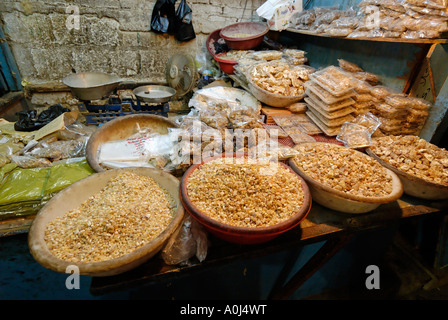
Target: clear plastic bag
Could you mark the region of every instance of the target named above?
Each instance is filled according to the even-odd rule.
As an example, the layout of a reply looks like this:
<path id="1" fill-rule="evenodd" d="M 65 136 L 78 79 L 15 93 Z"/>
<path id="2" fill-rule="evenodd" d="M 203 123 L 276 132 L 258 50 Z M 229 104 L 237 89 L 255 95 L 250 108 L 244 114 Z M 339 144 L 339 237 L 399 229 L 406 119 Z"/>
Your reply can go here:
<path id="1" fill-rule="evenodd" d="M 364 70 L 356 64 L 353 63 L 343 59 L 338 59 L 338 63 L 341 68 L 348 72 L 354 73 L 355 72 L 363 72 Z"/>
<path id="2" fill-rule="evenodd" d="M 207 233 L 204 228 L 189 215 L 185 215 L 181 224 L 169 239 L 161 251 L 161 255 L 165 263 L 169 265 L 188 265 L 191 259 L 195 257 L 201 262 L 205 260 L 208 252 L 208 238 Z"/>
<path id="3" fill-rule="evenodd" d="M 353 90 L 354 86 L 353 77 L 348 73 L 344 71 L 340 68 L 335 66 L 330 66 L 325 68 L 310 75 L 311 78 L 322 87 L 335 96 L 341 96 Z"/>
<path id="4" fill-rule="evenodd" d="M 439 38 L 441 33 L 435 30 L 424 30 L 414 31 L 408 30 L 402 34 L 401 37 L 405 39 L 430 39 Z"/>
<path id="5" fill-rule="evenodd" d="M 359 125 L 363 126 L 368 129 L 368 133 L 372 134 L 378 129 L 381 124 L 381 123 L 380 119 L 375 116 L 371 113 L 370 112 L 363 115 L 357 116 L 352 122 Z"/>
<path id="6" fill-rule="evenodd" d="M 339 134 L 336 136 L 336 140 L 343 142 L 345 147 L 356 149 L 359 148 L 364 148 L 370 146 L 372 141 L 371 138 L 371 134 L 368 128 L 358 124 L 350 122 L 347 122 L 342 125 Z"/>
<path id="7" fill-rule="evenodd" d="M 329 27 L 325 29 L 325 33 L 333 37 L 346 37 L 351 33 L 353 32 L 353 29 L 349 28 L 337 28 L 333 27 L 330 25 Z"/>
<path id="8" fill-rule="evenodd" d="M 52 165 L 51 161 L 45 158 L 38 158 L 28 155 L 22 155 L 24 156 L 16 155 L 12 155 L 11 158 L 11 162 L 15 163 L 18 167 L 25 169 L 36 168 L 48 167 Z"/>
<path id="9" fill-rule="evenodd" d="M 305 88 L 306 88 L 305 92 L 308 96 L 311 91 L 313 93 L 321 99 L 324 103 L 329 104 L 333 104 L 342 101 L 346 100 L 354 96 L 357 93 L 353 90 L 352 90 L 341 96 L 335 96 L 323 88 L 318 84 L 311 80 L 304 83 Z"/>
<path id="10" fill-rule="evenodd" d="M 314 142 L 316 142 L 316 140 L 311 136 L 305 133 L 295 133 L 289 135 L 295 145 L 303 143 Z"/>

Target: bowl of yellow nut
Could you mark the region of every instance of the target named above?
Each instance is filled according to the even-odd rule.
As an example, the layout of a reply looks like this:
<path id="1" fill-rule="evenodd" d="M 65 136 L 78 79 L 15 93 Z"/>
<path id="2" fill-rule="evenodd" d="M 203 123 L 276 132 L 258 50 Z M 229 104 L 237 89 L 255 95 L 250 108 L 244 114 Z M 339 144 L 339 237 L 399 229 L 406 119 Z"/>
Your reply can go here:
<path id="1" fill-rule="evenodd" d="M 184 212 L 178 193 L 179 189 L 179 182 L 177 178 L 159 169 L 141 167 L 110 170 L 94 174 L 71 185 L 54 196 L 37 214 L 30 228 L 28 239 L 29 249 L 35 260 L 48 269 L 58 272 L 65 273 L 68 267 L 78 267 L 79 274 L 99 277 L 119 274 L 134 268 L 148 260 L 158 253 L 169 238 L 181 223 Z"/>
<path id="2" fill-rule="evenodd" d="M 388 136 L 373 138 L 371 146 L 365 151 L 371 156 L 378 161 L 384 166 L 395 172 L 399 177 L 403 185 L 404 193 L 416 197 L 429 200 L 437 200 L 448 199 L 448 151 L 426 141 L 418 136 L 410 135 L 402 136 Z"/>
<path id="3" fill-rule="evenodd" d="M 303 179 L 282 162 L 262 161 L 247 157 L 244 153 L 231 153 L 212 157 L 190 167 L 184 175 L 181 182 L 181 199 L 187 212 L 200 223 L 212 234 L 228 242 L 243 244 L 255 244 L 267 242 L 296 227 L 307 215 L 311 206 L 311 199 L 308 187 Z"/>
<path id="4" fill-rule="evenodd" d="M 248 83 L 248 87 L 250 91 L 258 100 L 267 105 L 273 107 L 286 107 L 303 99 L 305 95 L 304 81 L 305 83 L 309 77 L 299 68 L 295 68 L 286 63 L 278 61 L 271 61 L 269 62 L 256 64 L 247 71 L 246 79 Z"/>
<path id="5" fill-rule="evenodd" d="M 332 143 L 316 142 L 298 144 L 294 148 L 299 153 L 289 160 L 289 166 L 302 177 L 309 185 L 313 201 L 323 206 L 337 211 L 354 214 L 371 212 L 382 204 L 393 202 L 400 198 L 403 192 L 402 185 L 397 175 L 366 154 L 359 151 Z"/>

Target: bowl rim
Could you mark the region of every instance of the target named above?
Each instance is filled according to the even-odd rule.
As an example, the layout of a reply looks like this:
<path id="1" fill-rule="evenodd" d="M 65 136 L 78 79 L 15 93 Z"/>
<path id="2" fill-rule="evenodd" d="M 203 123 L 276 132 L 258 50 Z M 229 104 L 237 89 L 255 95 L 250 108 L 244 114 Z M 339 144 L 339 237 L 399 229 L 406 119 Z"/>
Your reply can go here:
<path id="1" fill-rule="evenodd" d="M 229 60 L 223 59 L 220 57 L 224 55 L 228 53 L 227 52 L 223 52 L 221 53 L 220 53 L 216 55 L 215 55 L 214 59 L 219 62 L 232 65 L 238 64 L 238 62 L 234 60 Z"/>
<path id="2" fill-rule="evenodd" d="M 115 124 L 122 122 L 126 122 L 134 120 L 136 124 L 139 119 L 152 119 L 159 120 L 166 123 L 170 125 L 174 128 L 178 128 L 180 126 L 172 120 L 168 118 L 159 115 L 151 114 L 140 114 L 131 114 L 117 117 L 107 122 L 98 128 L 92 133 L 87 142 L 86 147 L 86 158 L 88 163 L 92 168 L 96 172 L 102 172 L 106 170 L 98 163 L 97 159 L 97 155 L 99 144 L 95 150 L 93 150 L 94 144 L 96 141 L 96 137 L 100 135 L 103 131 L 111 130 Z M 111 139 L 106 141 L 112 141 Z"/>
<path id="3" fill-rule="evenodd" d="M 90 89 L 108 86 L 113 85 L 117 85 L 117 87 L 119 83 L 123 82 L 122 78 L 114 74 L 110 74 L 103 72 L 97 71 L 94 71 L 90 72 L 86 72 L 72 73 L 65 76 L 61 80 L 63 84 L 70 88 L 77 89 Z M 109 81 L 100 84 L 85 86 L 79 86 L 73 85 L 67 82 L 70 79 L 75 78 L 78 76 L 82 76 L 85 75 L 87 76 L 92 75 L 102 75 L 110 77 Z"/>
<path id="4" fill-rule="evenodd" d="M 306 218 L 311 208 L 312 202 L 310 191 L 308 186 L 305 180 L 287 165 L 281 162 L 277 162 L 292 172 L 300 180 L 304 194 L 304 202 L 298 211 L 291 217 L 274 225 L 258 227 L 246 227 L 234 226 L 220 222 L 209 217 L 196 207 L 189 199 L 186 186 L 188 181 L 189 176 L 203 164 L 224 157 L 242 157 L 248 155 L 244 153 L 224 153 L 219 155 L 214 156 L 204 159 L 201 163 L 195 164 L 188 169 L 184 174 L 181 180 L 180 189 L 182 202 L 189 213 L 207 227 L 223 232 L 235 232 L 241 235 L 259 235 L 268 232 L 268 234 L 283 233 L 293 228 Z"/>
<path id="5" fill-rule="evenodd" d="M 240 41 L 246 41 L 256 39 L 263 36 L 269 32 L 269 26 L 266 24 L 262 22 L 239 22 L 227 26 L 221 29 L 220 28 L 219 34 L 224 40 L 229 41 L 239 42 Z M 224 36 L 224 32 L 233 27 L 241 25 L 249 25 L 247 24 L 252 24 L 252 25 L 256 24 L 265 27 L 265 29 L 259 33 L 246 37 L 234 38 L 236 37 L 229 37 L 225 35 Z"/>
<path id="6" fill-rule="evenodd" d="M 305 91 L 302 95 L 294 96 L 287 96 L 271 92 L 264 89 L 257 85 L 252 79 L 251 75 L 254 68 L 261 65 L 266 65 L 270 63 L 268 62 L 263 62 L 250 67 L 247 73 L 250 76 L 246 76 L 249 87 L 252 86 L 263 93 L 282 100 L 296 100 L 298 101 L 302 99 L 306 96 Z"/>
<path id="7" fill-rule="evenodd" d="M 221 29 L 222 28 L 220 28 L 213 31 L 207 36 L 206 41 L 206 46 L 208 51 L 213 57 L 214 58 L 216 57 L 216 53 L 210 47 L 210 43 L 214 38 L 217 34 L 219 38 L 218 39 L 221 37 L 219 33 L 220 33 Z"/>
<path id="8" fill-rule="evenodd" d="M 175 177 L 170 174 L 159 169 L 138 167 L 130 167 L 110 170 L 102 172 L 95 173 L 74 183 L 53 196 L 37 214 L 30 227 L 27 240 L 30 252 L 35 259 L 45 267 L 60 272 L 64 272 L 68 266 L 75 265 L 80 269 L 80 274 L 93 276 L 110 275 L 117 274 L 113 271 L 117 268 L 128 266 L 150 254 L 152 249 L 162 246 L 181 223 L 184 215 L 184 209 L 179 197 L 177 208 L 173 215 L 173 218 L 165 229 L 156 237 L 133 251 L 115 258 L 96 262 L 74 262 L 61 259 L 52 254 L 48 248 L 42 234 L 39 230 L 45 231 L 48 222 L 44 225 L 44 217 L 46 210 L 72 192 L 73 189 L 78 189 L 86 183 L 95 182 L 99 175 L 103 175 L 112 177 L 123 171 L 135 171 L 139 172 L 144 171 L 148 172 L 150 171 L 165 176 L 175 185 L 181 184 Z M 171 194 L 175 198 L 180 196 L 177 194 Z"/>
<path id="9" fill-rule="evenodd" d="M 388 203 L 397 200 L 402 196 L 403 192 L 403 187 L 401 181 L 397 175 L 392 171 L 387 168 L 385 168 L 387 172 L 392 179 L 392 187 L 393 189 L 389 195 L 381 197 L 372 197 L 353 195 L 337 190 L 326 185 L 312 178 L 304 172 L 299 168 L 295 161 L 295 157 L 293 157 L 288 160 L 290 166 L 294 170 L 306 180 L 311 186 L 349 200 L 360 202 L 371 203 Z M 372 160 L 377 161 L 368 155 L 359 151 L 352 149 L 347 148 L 343 146 L 334 143 L 324 142 L 306 142 L 299 145 L 309 145 L 324 144 L 346 149 L 351 150 L 360 156 L 367 157 Z"/>
<path id="10" fill-rule="evenodd" d="M 374 152 L 369 146 L 367 149 L 366 147 L 366 153 L 380 163 L 385 167 L 392 171 L 399 176 L 404 178 L 407 180 L 421 184 L 423 184 L 430 187 L 448 191 L 448 185 L 440 184 L 432 181 L 426 180 L 410 174 L 399 169 L 395 167 L 386 161 L 382 159 L 376 154 Z"/>

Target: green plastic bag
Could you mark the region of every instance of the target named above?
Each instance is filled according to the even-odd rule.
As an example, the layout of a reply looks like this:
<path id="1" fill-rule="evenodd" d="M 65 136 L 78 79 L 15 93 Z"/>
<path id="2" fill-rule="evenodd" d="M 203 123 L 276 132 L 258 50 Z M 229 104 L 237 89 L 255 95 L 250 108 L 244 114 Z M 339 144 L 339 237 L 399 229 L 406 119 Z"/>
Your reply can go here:
<path id="1" fill-rule="evenodd" d="M 11 163 L 4 166 L 0 169 L 0 220 L 18 216 L 23 216 L 36 214 L 51 197 L 58 192 L 77 181 L 89 176 L 95 172 L 88 164 L 86 160 L 82 160 L 70 163 L 66 162 L 53 164 L 51 167 L 27 169 L 22 169 Z"/>

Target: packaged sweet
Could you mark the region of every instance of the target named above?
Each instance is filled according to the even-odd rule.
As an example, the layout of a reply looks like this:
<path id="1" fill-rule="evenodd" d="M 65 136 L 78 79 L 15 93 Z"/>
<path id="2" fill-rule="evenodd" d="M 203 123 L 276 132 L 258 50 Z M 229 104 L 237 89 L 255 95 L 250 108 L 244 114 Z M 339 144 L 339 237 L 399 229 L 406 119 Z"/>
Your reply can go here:
<path id="1" fill-rule="evenodd" d="M 294 103 L 287 107 L 289 111 L 290 111 L 294 113 L 305 113 L 305 112 L 307 109 L 307 104 L 302 102 L 296 102 L 298 103 Z"/>
<path id="2" fill-rule="evenodd" d="M 328 91 L 332 94 L 336 96 L 340 96 L 345 94 L 354 89 L 353 78 L 349 73 L 344 71 L 340 68 L 335 66 L 329 66 L 325 68 L 310 75 L 311 78 L 322 87 Z"/>
<path id="3" fill-rule="evenodd" d="M 340 67 L 346 71 L 351 72 L 363 72 L 364 70 L 356 64 L 343 59 L 338 59 L 338 63 Z"/>
<path id="4" fill-rule="evenodd" d="M 296 145 L 301 143 L 314 142 L 316 141 L 313 137 L 303 132 L 301 133 L 290 134 L 290 137 L 294 143 Z"/>
<path id="5" fill-rule="evenodd" d="M 342 126 L 339 133 L 336 137 L 336 140 L 343 142 L 345 147 L 356 149 L 359 148 L 363 148 L 367 147 L 371 145 L 371 134 L 367 128 L 361 125 L 355 123 L 349 122 L 345 122 Z"/>
<path id="6" fill-rule="evenodd" d="M 380 119 L 369 112 L 363 115 L 357 116 L 353 121 L 353 123 L 363 126 L 367 128 L 370 134 L 372 134 L 378 129 L 381 124 L 381 123 Z"/>
<path id="7" fill-rule="evenodd" d="M 350 28 L 334 28 L 330 25 L 329 27 L 325 29 L 325 33 L 331 36 L 336 37 L 346 37 L 354 30 Z"/>

